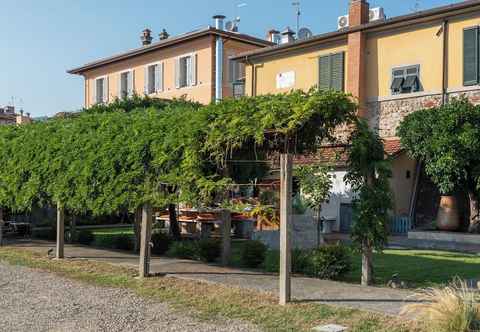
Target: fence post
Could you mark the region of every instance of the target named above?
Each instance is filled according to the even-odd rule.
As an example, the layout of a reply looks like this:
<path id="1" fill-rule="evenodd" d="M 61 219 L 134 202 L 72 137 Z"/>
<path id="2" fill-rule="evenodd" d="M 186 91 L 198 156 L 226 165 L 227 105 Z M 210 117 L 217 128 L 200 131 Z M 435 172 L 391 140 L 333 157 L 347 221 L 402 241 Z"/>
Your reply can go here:
<path id="1" fill-rule="evenodd" d="M 59 203 L 57 203 L 57 218 L 56 251 L 56 258 L 59 259 L 63 259 L 64 257 L 64 236 L 65 238 L 64 229 L 64 210 L 63 206 Z"/>
<path id="2" fill-rule="evenodd" d="M 142 211 L 141 237 L 140 254 L 139 273 L 139 277 L 142 278 L 148 277 L 150 272 L 150 246 L 152 227 L 152 207 L 148 204 L 144 204 Z"/>
<path id="3" fill-rule="evenodd" d="M 284 305 L 291 301 L 291 250 L 290 245 L 291 223 L 292 199 L 292 154 L 282 154 L 280 161 L 280 282 L 279 301 L 280 305 Z"/>
<path id="4" fill-rule="evenodd" d="M 229 210 L 222 210 L 221 212 L 222 230 L 222 255 L 221 259 L 223 267 L 228 265 L 231 254 L 231 214 Z"/>

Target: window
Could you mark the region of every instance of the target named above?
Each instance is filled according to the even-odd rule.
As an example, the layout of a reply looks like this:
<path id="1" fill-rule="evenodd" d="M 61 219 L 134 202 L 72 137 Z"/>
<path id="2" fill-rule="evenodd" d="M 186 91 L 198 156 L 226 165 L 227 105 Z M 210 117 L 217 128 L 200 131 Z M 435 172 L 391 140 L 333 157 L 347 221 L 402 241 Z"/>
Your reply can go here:
<path id="1" fill-rule="evenodd" d="M 233 82 L 239 81 L 245 78 L 245 68 L 244 64 L 237 61 L 229 60 L 229 74 L 228 78 L 230 83 L 235 83 Z"/>
<path id="2" fill-rule="evenodd" d="M 157 93 L 163 91 L 163 87 L 164 77 L 163 78 L 164 64 L 162 63 L 156 63 L 158 64 L 147 65 L 145 71 L 145 92 L 147 95 Z"/>
<path id="3" fill-rule="evenodd" d="M 131 70 L 120 73 L 119 86 L 119 98 L 123 99 L 129 97 L 133 96 L 133 72 L 134 71 Z"/>
<path id="4" fill-rule="evenodd" d="M 196 85 L 197 75 L 196 55 L 192 54 L 191 55 L 183 56 L 176 59 L 176 66 L 175 70 L 176 80 L 176 87 L 179 88 L 188 87 Z"/>
<path id="5" fill-rule="evenodd" d="M 323 90 L 331 90 L 344 91 L 344 79 L 345 57 L 345 52 L 333 54 L 319 57 L 319 88 Z"/>
<path id="6" fill-rule="evenodd" d="M 392 69 L 392 79 L 391 88 L 392 94 L 400 94 L 417 92 L 421 90 L 421 87 L 419 77 L 419 73 L 420 65 L 415 65 L 413 66 L 409 66 Z"/>
<path id="7" fill-rule="evenodd" d="M 94 97 L 94 101 L 96 104 L 107 103 L 108 101 L 108 77 L 100 77 L 102 78 L 97 78 L 95 81 Z"/>
<path id="8" fill-rule="evenodd" d="M 468 86 L 475 85 L 480 83 L 479 78 L 479 26 L 470 28 L 464 30 L 463 43 L 463 76 L 464 86 Z"/>

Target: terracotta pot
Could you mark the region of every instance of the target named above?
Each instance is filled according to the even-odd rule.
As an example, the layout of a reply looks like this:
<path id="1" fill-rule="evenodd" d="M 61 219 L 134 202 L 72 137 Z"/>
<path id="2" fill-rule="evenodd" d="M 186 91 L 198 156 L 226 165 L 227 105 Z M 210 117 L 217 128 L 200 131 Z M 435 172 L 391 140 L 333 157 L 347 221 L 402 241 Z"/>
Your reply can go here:
<path id="1" fill-rule="evenodd" d="M 458 205 L 456 197 L 452 196 L 441 196 L 440 204 L 437 216 L 437 229 L 445 231 L 453 231 L 457 230 L 460 226 L 459 213 L 458 209 Z"/>

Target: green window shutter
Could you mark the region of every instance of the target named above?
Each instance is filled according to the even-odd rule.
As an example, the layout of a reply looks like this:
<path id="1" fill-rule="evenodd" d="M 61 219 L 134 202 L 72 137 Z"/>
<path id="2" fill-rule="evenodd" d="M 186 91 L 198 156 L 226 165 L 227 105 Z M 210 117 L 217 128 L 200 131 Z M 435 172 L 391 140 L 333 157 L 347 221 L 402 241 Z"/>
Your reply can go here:
<path id="1" fill-rule="evenodd" d="M 464 86 L 479 84 L 479 39 L 478 27 L 473 27 L 475 28 L 464 29 L 463 54 L 463 61 L 464 59 L 463 68 Z"/>
<path id="2" fill-rule="evenodd" d="M 319 58 L 319 89 L 323 90 L 327 90 L 331 89 L 331 60 L 329 55 L 325 56 L 323 56 Z"/>
<path id="3" fill-rule="evenodd" d="M 330 56 L 331 60 L 331 85 L 330 83 L 331 89 L 339 91 L 344 91 L 344 79 L 345 57 L 345 53 L 341 52 Z"/>

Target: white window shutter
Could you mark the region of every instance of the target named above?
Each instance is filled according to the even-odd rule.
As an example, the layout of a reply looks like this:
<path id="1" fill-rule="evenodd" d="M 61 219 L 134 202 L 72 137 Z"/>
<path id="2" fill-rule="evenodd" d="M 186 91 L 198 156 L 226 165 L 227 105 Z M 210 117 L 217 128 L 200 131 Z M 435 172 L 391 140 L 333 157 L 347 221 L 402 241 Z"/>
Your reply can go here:
<path id="1" fill-rule="evenodd" d="M 97 79 L 95 79 L 94 81 L 93 92 L 93 96 L 92 94 L 93 100 L 92 104 L 97 104 Z"/>
<path id="2" fill-rule="evenodd" d="M 132 70 L 128 72 L 127 87 L 128 85 L 127 92 L 129 97 L 132 97 L 134 92 L 134 79 L 135 79 L 134 75 L 134 71 Z"/>
<path id="3" fill-rule="evenodd" d="M 196 85 L 197 83 L 197 54 L 193 54 L 191 57 L 191 80 L 190 82 L 192 86 Z"/>
<path id="4" fill-rule="evenodd" d="M 144 71 L 144 94 L 147 95 L 148 95 L 150 91 L 149 90 L 149 66 L 145 66 Z"/>
<path id="5" fill-rule="evenodd" d="M 104 103 L 108 103 L 109 99 L 109 78 L 107 75 L 104 80 L 103 89 L 103 101 Z"/>
<path id="6" fill-rule="evenodd" d="M 229 76 L 228 75 L 230 84 L 231 83 L 235 81 L 234 74 L 235 76 L 235 62 L 231 60 L 228 60 L 228 64 L 229 64 L 228 68 Z"/>
<path id="7" fill-rule="evenodd" d="M 180 58 L 176 58 L 175 61 L 175 85 L 178 90 L 180 87 Z"/>
<path id="8" fill-rule="evenodd" d="M 155 88 L 156 92 L 162 92 L 163 90 L 163 62 L 158 64 L 155 67 Z"/>
<path id="9" fill-rule="evenodd" d="M 118 76 L 118 88 L 117 86 L 118 94 L 118 98 L 121 99 L 122 99 L 122 73 L 119 73 Z"/>

